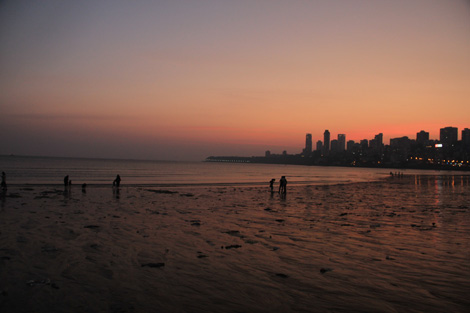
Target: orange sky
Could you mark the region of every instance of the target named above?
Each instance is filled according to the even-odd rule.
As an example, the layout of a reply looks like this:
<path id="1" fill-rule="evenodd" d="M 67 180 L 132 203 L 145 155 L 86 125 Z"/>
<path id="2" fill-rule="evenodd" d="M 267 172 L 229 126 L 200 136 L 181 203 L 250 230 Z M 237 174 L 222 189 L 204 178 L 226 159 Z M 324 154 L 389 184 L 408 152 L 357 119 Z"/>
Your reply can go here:
<path id="1" fill-rule="evenodd" d="M 334 138 L 341 132 L 350 140 L 372 139 L 375 134 L 383 132 L 386 144 L 389 138 L 404 136 L 415 138 L 417 132 L 424 129 L 436 140 L 441 127 L 470 128 L 470 2 L 461 0 L 450 1 L 430 0 L 394 1 L 339 0 L 335 1 L 159 1 L 147 2 L 109 1 L 5 1 L 0 6 L 0 125 L 4 137 L 0 146 L 0 154 L 10 154 L 198 160 L 210 155 L 262 155 L 265 151 L 299 153 L 303 147 L 306 133 L 312 133 L 314 141 L 322 139 L 324 130 L 328 128 Z"/>

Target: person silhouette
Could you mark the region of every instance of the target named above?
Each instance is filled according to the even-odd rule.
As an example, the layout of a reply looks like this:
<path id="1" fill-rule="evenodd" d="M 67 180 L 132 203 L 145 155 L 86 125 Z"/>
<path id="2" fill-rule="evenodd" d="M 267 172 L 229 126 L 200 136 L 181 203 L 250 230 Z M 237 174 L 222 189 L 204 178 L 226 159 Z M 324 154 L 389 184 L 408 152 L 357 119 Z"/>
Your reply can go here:
<path id="1" fill-rule="evenodd" d="M 287 189 L 286 188 L 287 184 L 287 180 L 286 180 L 285 176 L 282 176 L 280 180 L 279 191 L 280 194 L 286 194 Z"/>
<path id="2" fill-rule="evenodd" d="M 120 186 L 120 182 L 121 180 L 120 175 L 117 175 L 114 181 L 113 182 L 113 186 L 118 187 Z"/>
<path id="3" fill-rule="evenodd" d="M 270 180 L 270 190 L 272 194 L 274 192 L 273 188 L 274 188 L 273 184 L 274 186 L 275 179 L 274 178 Z"/>
<path id="4" fill-rule="evenodd" d="M 64 178 L 63 183 L 64 181 L 64 187 L 68 187 L 69 183 L 69 177 L 67 174 Z"/>

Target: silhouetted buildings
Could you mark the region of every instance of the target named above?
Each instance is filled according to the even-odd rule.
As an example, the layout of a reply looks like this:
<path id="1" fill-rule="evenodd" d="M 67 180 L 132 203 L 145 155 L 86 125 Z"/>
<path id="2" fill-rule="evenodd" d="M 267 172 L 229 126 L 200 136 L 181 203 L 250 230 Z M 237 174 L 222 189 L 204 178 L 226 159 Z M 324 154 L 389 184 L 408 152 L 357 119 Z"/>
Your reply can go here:
<path id="1" fill-rule="evenodd" d="M 369 141 L 366 139 L 364 139 L 360 141 L 360 143 L 361 149 L 366 150 L 369 146 Z"/>
<path id="2" fill-rule="evenodd" d="M 339 141 L 335 139 L 331 141 L 331 153 L 336 153 L 340 152 L 340 148 Z"/>
<path id="3" fill-rule="evenodd" d="M 464 158 L 470 159 L 470 129 L 466 128 L 462 131 L 461 143 L 462 141 L 462 150 L 463 152 Z"/>
<path id="4" fill-rule="evenodd" d="M 470 129 L 466 128 L 462 131 L 462 133 L 461 138 L 463 146 L 467 148 L 467 149 L 470 148 Z"/>
<path id="5" fill-rule="evenodd" d="M 321 152 L 323 149 L 323 144 L 321 140 L 319 140 L 318 142 L 317 140 L 316 147 L 316 151 L 317 151 Z"/>
<path id="6" fill-rule="evenodd" d="M 422 130 L 421 131 L 417 133 L 416 137 L 416 141 L 418 144 L 425 145 L 428 141 L 429 143 L 429 132 L 424 132 L 426 131 Z"/>
<path id="7" fill-rule="evenodd" d="M 291 164 L 335 166 L 379 167 L 402 168 L 438 169 L 459 169 L 470 170 L 470 128 L 462 129 L 461 141 L 458 140 L 458 129 L 454 127 L 440 128 L 440 136 L 439 140 L 430 139 L 429 132 L 422 130 L 416 133 L 416 139 L 411 139 L 407 136 L 391 138 L 389 146 L 383 144 L 383 133 L 376 134 L 373 139 L 363 139 L 358 142 L 352 140 L 346 141 L 346 134 L 338 134 L 336 139 L 331 140 L 331 135 L 328 129 L 323 132 L 323 143 L 320 139 L 316 143 L 316 148 L 313 152 L 312 134 L 306 133 L 305 147 L 300 154 L 289 154 L 285 151 L 280 154 L 273 154 L 267 150 L 264 157 L 209 157 L 206 161 L 221 162 L 247 162 L 262 163 Z"/>
<path id="8" fill-rule="evenodd" d="M 390 147 L 393 148 L 404 149 L 408 149 L 410 148 L 411 140 L 406 136 L 403 137 L 395 138 L 390 139 Z"/>
<path id="9" fill-rule="evenodd" d="M 324 134 L 323 149 L 323 153 L 324 155 L 328 155 L 329 154 L 330 146 L 330 132 L 327 130 L 325 130 Z"/>
<path id="10" fill-rule="evenodd" d="M 376 135 L 375 135 L 374 139 L 370 140 L 369 143 L 369 147 L 370 147 L 377 150 L 378 151 L 382 149 L 383 145 L 383 135 L 384 134 L 380 133 Z"/>
<path id="11" fill-rule="evenodd" d="M 411 145 L 411 141 L 407 136 L 403 136 L 405 137 L 402 137 L 390 139 L 390 146 L 391 152 L 389 158 L 391 163 L 396 164 L 402 164 L 402 163 L 407 161 L 408 156 L 410 152 Z"/>
<path id="12" fill-rule="evenodd" d="M 308 155 L 312 153 L 312 135 L 310 134 L 306 134 L 306 140 L 305 147 L 304 152 L 303 150 L 304 155 Z"/>
<path id="13" fill-rule="evenodd" d="M 449 146 L 457 142 L 458 138 L 458 129 L 454 127 L 446 127 L 440 129 L 440 141 L 443 145 L 444 146 Z"/>
<path id="14" fill-rule="evenodd" d="M 344 134 L 338 134 L 338 139 L 339 151 L 345 151 L 346 143 L 346 135 Z"/>

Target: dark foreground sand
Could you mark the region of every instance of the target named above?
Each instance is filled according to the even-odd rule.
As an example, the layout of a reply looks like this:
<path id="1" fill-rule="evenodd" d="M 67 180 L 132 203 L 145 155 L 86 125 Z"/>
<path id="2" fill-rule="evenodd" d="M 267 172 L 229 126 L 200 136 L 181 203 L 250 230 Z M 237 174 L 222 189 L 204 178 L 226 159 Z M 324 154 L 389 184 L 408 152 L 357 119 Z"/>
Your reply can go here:
<path id="1" fill-rule="evenodd" d="M 12 186 L 0 198 L 0 312 L 342 312 L 470 312 L 470 184 L 468 176 L 444 177 L 397 177 L 381 182 L 325 186 L 299 186 L 289 189 L 285 200 L 261 187 L 121 187 L 118 194 L 110 187 L 89 187 L 85 194 L 76 186 L 69 192 L 54 186 Z"/>

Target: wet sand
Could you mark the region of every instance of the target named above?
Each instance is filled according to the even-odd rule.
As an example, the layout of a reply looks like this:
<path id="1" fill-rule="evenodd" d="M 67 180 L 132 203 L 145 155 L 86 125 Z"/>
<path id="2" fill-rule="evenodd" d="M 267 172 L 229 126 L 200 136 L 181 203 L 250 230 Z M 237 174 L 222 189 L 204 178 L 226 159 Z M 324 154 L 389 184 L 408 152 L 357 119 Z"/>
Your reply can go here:
<path id="1" fill-rule="evenodd" d="M 411 176 L 378 182 L 323 186 L 289 186 L 286 198 L 268 192 L 268 187 L 213 186 L 197 187 L 121 187 L 118 192 L 110 187 L 88 187 L 85 194 L 77 185 L 68 191 L 59 186 L 10 186 L 0 199 L 0 312 L 468 312 L 470 305 L 470 176 L 440 177 L 419 177 Z"/>

